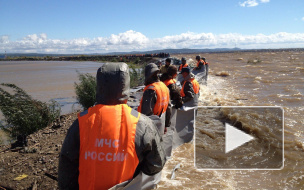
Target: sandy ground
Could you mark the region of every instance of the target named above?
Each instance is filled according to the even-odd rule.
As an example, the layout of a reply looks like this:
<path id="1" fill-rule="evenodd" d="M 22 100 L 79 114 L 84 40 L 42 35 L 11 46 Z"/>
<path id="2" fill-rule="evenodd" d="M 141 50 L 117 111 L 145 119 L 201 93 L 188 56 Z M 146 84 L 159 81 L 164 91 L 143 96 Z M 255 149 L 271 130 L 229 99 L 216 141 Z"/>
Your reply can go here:
<path id="1" fill-rule="evenodd" d="M 33 134 L 28 137 L 28 147 L 21 149 L 8 150 L 9 146 L 0 146 L 0 188 L 11 189 L 58 189 L 56 180 L 58 173 L 58 169 L 59 153 L 68 129 L 72 123 L 77 118 L 76 113 L 64 115 L 53 125 L 48 127 Z M 19 181 L 14 179 L 17 177 L 25 174 L 27 177 Z"/>

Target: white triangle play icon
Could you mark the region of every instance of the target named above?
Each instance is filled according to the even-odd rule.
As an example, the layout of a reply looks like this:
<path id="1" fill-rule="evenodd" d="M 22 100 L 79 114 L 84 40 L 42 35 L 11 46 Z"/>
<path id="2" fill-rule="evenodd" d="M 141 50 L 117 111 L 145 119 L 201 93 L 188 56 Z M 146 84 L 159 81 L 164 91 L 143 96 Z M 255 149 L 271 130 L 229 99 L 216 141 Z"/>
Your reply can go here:
<path id="1" fill-rule="evenodd" d="M 254 139 L 255 138 L 247 134 L 240 130 L 239 130 L 232 126 L 226 123 L 225 124 L 225 153 L 227 153 L 233 150 L 247 142 L 248 142 Z"/>

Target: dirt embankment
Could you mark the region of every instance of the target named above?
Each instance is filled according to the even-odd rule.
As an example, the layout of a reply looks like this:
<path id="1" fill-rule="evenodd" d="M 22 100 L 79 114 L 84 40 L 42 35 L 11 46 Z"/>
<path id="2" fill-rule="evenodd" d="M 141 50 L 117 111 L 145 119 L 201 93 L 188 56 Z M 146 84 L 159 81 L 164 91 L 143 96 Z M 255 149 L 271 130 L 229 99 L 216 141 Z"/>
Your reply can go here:
<path id="1" fill-rule="evenodd" d="M 0 189 L 58 189 L 57 182 L 59 154 L 61 149 L 62 144 L 69 128 L 77 116 L 75 112 L 71 114 L 61 116 L 53 125 L 46 127 L 46 128 L 28 136 L 28 146 L 25 148 L 21 148 L 9 149 L 11 146 L 0 146 Z M 15 179 L 21 176 L 26 178 L 19 180 Z"/>

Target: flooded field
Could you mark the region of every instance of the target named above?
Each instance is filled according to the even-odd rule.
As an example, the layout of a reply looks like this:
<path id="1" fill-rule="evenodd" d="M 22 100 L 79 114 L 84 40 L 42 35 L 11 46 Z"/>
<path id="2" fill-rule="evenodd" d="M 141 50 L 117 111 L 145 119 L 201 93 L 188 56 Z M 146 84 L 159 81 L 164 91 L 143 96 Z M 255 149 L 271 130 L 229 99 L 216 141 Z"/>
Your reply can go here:
<path id="1" fill-rule="evenodd" d="M 285 117 L 284 124 L 285 128 L 284 132 L 285 138 L 284 147 L 285 167 L 281 170 L 230 170 L 224 171 L 216 170 L 212 171 L 208 170 L 196 170 L 194 166 L 194 148 L 193 144 L 185 144 L 174 151 L 174 156 L 166 165 L 165 171 L 162 176 L 163 180 L 159 185 L 160 189 L 256 189 L 304 189 L 304 133 L 303 129 L 304 123 L 304 52 L 259 52 L 249 53 L 232 53 L 210 54 L 202 54 L 210 64 L 210 76 L 208 80 L 208 86 L 202 86 L 200 106 L 283 106 Z M 223 132 L 211 127 L 217 123 L 204 120 L 197 124 L 196 133 L 200 133 L 201 140 L 205 143 L 197 143 L 196 146 L 204 146 L 201 153 L 207 155 L 211 153 L 203 151 L 213 146 L 211 143 L 213 139 L 208 136 L 214 134 L 218 131 L 216 135 L 223 138 Z M 170 180 L 172 169 L 181 162 L 181 168 L 177 171 L 175 180 Z M 184 56 L 188 59 L 195 59 L 195 55 L 177 55 L 180 57 Z M 265 134 L 274 136 L 276 134 L 270 130 Z M 236 120 L 245 120 L 240 116 L 236 116 Z M 206 115 L 206 111 L 197 114 Z M 221 77 L 221 75 L 229 75 L 225 77 Z M 256 156 L 255 161 L 259 161 Z"/>

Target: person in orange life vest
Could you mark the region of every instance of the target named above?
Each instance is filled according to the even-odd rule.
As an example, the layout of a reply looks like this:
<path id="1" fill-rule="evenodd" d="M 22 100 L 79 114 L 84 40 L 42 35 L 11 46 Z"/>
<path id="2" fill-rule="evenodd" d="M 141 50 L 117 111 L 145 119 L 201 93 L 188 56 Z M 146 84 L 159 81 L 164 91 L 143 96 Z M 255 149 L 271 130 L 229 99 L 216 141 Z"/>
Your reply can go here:
<path id="1" fill-rule="evenodd" d="M 188 67 L 188 64 L 186 62 L 186 58 L 184 57 L 182 57 L 181 61 L 181 65 L 179 67 L 178 71 L 181 71 L 183 69 L 181 68 Z"/>
<path id="2" fill-rule="evenodd" d="M 163 74 L 167 72 L 167 70 L 171 63 L 171 59 L 169 58 L 168 57 L 165 61 L 165 65 L 161 66 L 160 69 L 160 73 Z"/>
<path id="3" fill-rule="evenodd" d="M 205 66 L 206 64 L 204 60 L 202 60 L 200 55 L 198 55 L 197 57 L 196 55 L 197 64 L 195 68 L 193 69 L 196 70 L 200 70 L 205 71 Z"/>
<path id="4" fill-rule="evenodd" d="M 206 73 L 206 82 L 207 80 L 209 67 L 209 63 L 207 61 L 206 63 L 206 58 L 204 57 L 202 57 L 202 59 L 205 63 Z"/>
<path id="5" fill-rule="evenodd" d="M 96 93 L 96 104 L 85 111 L 78 114 L 78 117 L 71 126 L 68 131 L 60 153 L 58 173 L 58 183 L 59 189 L 108 189 L 116 185 L 133 179 L 134 177 L 142 172 L 147 175 L 154 175 L 162 170 L 166 160 L 165 155 L 159 134 L 153 121 L 146 116 L 130 108 L 126 103 L 129 96 L 130 82 L 129 69 L 126 63 L 105 63 L 98 69 L 96 77 L 97 82 Z"/>
<path id="6" fill-rule="evenodd" d="M 177 75 L 177 67 L 173 65 L 170 65 L 168 68 L 167 73 L 164 73 L 160 78 L 160 79 L 169 89 L 170 93 L 170 97 L 172 105 L 173 108 L 173 106 L 177 109 L 181 107 L 182 107 L 183 104 L 181 95 L 180 94 L 180 89 L 176 84 L 176 79 L 175 79 Z"/>
<path id="7" fill-rule="evenodd" d="M 198 82 L 196 81 L 195 76 L 194 74 L 190 72 L 190 68 L 187 67 L 182 69 L 182 73 L 181 73 L 184 79 L 181 84 L 182 85 L 181 94 L 184 104 L 183 104 L 184 106 L 193 107 L 198 106 L 198 100 L 200 93 L 199 91 L 200 87 Z"/>
<path id="8" fill-rule="evenodd" d="M 153 63 L 149 63 L 145 68 L 145 86 L 143 96 L 141 100 L 140 104 L 138 108 L 138 111 L 145 115 L 150 116 L 154 115 L 158 118 L 160 118 L 160 120 L 154 120 L 159 123 L 157 124 L 160 134 L 162 134 L 166 133 L 167 129 L 166 128 L 170 126 L 171 109 L 170 96 L 169 91 L 165 84 L 164 83 L 160 81 L 158 76 L 159 70 L 157 66 Z M 152 118 L 154 117 L 149 117 Z"/>

